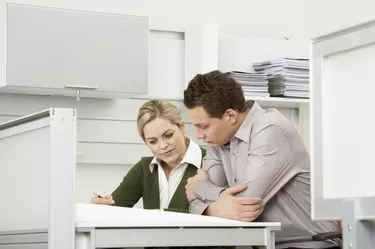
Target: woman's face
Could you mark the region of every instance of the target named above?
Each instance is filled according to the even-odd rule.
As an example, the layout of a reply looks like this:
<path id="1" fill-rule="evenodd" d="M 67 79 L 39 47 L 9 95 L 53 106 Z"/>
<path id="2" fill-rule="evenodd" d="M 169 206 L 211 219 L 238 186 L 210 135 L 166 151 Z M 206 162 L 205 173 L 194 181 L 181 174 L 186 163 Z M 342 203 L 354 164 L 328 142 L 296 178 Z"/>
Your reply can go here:
<path id="1" fill-rule="evenodd" d="M 168 120 L 162 118 L 158 118 L 145 125 L 143 130 L 146 144 L 152 152 L 154 156 L 168 164 L 169 166 L 174 167 L 178 165 L 184 156 L 186 151 L 185 134 L 185 126 L 182 120 L 180 127 L 172 123 Z"/>

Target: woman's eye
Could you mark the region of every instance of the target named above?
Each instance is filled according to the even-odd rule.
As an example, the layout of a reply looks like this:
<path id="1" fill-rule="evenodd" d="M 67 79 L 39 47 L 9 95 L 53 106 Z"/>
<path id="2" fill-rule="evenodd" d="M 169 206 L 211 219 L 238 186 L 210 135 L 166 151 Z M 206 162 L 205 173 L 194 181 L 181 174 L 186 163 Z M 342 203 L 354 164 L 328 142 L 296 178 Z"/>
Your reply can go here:
<path id="1" fill-rule="evenodd" d="M 166 138 L 171 138 L 173 135 L 173 133 L 169 133 L 171 134 L 166 134 Z"/>
<path id="2" fill-rule="evenodd" d="M 154 139 L 153 141 L 149 141 L 149 143 L 154 145 L 155 143 L 156 145 L 156 141 Z"/>

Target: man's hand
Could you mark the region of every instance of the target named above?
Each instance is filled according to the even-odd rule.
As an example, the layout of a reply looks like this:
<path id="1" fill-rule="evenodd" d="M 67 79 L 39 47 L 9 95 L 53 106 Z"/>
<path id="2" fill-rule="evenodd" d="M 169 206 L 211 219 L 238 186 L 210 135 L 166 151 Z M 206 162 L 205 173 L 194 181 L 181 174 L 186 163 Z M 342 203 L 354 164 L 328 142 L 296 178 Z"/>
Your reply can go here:
<path id="1" fill-rule="evenodd" d="M 111 205 L 113 205 L 115 203 L 111 195 L 106 195 L 102 197 L 95 196 L 91 198 L 91 203 L 94 204 Z"/>
<path id="2" fill-rule="evenodd" d="M 187 200 L 188 198 L 189 203 L 193 201 L 196 197 L 194 191 L 196 187 L 200 182 L 205 180 L 209 178 L 208 177 L 206 171 L 202 170 L 203 169 L 198 169 L 197 172 L 197 174 L 193 177 L 188 178 L 187 183 L 186 187 L 185 185 Z"/>
<path id="3" fill-rule="evenodd" d="M 247 189 L 247 185 L 240 185 L 229 188 L 222 192 L 219 199 L 215 202 L 209 205 L 205 212 L 206 215 L 224 218 L 235 220 L 251 222 L 259 215 L 262 209 L 262 198 L 238 197 L 232 196 Z"/>

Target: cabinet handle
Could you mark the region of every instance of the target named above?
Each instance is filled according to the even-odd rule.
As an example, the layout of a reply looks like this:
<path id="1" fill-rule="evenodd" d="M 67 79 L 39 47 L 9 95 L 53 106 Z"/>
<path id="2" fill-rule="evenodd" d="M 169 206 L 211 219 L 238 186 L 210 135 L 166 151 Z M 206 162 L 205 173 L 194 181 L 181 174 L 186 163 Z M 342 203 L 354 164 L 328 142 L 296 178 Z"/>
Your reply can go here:
<path id="1" fill-rule="evenodd" d="M 92 86 L 76 85 L 65 85 L 65 88 L 70 88 L 79 90 L 79 89 L 94 90 L 98 89 L 98 87 L 96 86 Z"/>

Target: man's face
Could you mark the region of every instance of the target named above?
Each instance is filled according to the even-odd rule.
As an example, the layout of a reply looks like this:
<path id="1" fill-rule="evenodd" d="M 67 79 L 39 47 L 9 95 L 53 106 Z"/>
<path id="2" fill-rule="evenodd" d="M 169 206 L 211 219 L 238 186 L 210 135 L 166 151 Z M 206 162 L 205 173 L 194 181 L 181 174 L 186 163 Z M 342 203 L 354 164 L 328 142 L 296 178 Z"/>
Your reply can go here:
<path id="1" fill-rule="evenodd" d="M 188 113 L 191 123 L 195 126 L 196 130 L 196 135 L 197 139 L 202 139 L 207 143 L 215 147 L 217 146 L 221 146 L 229 142 L 235 132 L 233 130 L 234 128 L 227 116 L 225 113 L 222 118 L 216 118 L 210 117 L 203 107 L 200 106 L 192 109 L 188 109 Z"/>

